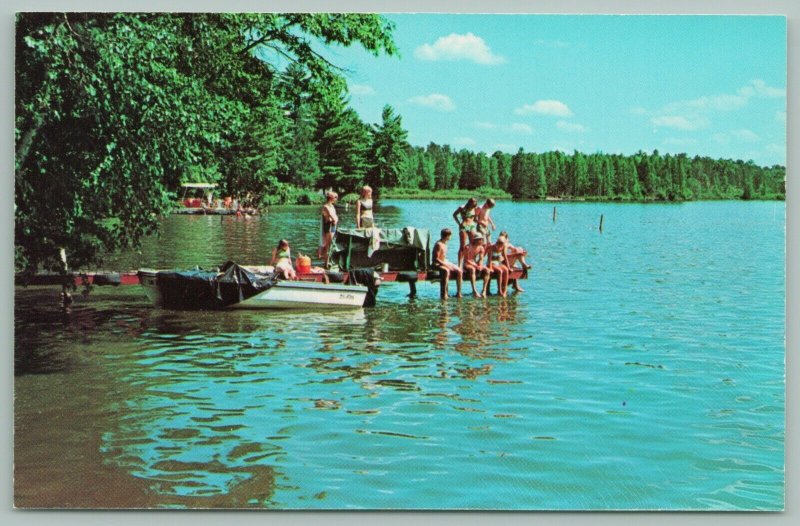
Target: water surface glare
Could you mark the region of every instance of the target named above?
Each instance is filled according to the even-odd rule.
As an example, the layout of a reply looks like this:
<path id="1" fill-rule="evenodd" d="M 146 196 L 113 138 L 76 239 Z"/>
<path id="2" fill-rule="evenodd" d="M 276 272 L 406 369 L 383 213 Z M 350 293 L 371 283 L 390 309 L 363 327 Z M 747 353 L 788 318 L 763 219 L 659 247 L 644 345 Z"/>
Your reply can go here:
<path id="1" fill-rule="evenodd" d="M 784 405 L 785 205 L 781 202 L 714 202 L 661 205 L 558 203 L 558 222 L 552 222 L 553 203 L 499 203 L 493 214 L 500 228 L 510 231 L 512 243 L 528 247 L 535 267 L 521 294 L 440 301 L 436 285 L 419 284 L 419 297 L 410 301 L 405 284 L 383 286 L 377 308 L 337 313 L 177 312 L 152 309 L 138 287 L 96 288 L 66 315 L 54 308 L 58 291 L 47 286 L 15 290 L 15 503 L 23 507 L 197 507 L 616 510 L 620 509 L 779 510 L 784 506 Z M 275 208 L 262 218 L 172 217 L 165 219 L 162 238 L 147 240 L 140 253 L 115 256 L 108 268 L 211 266 L 227 260 L 262 263 L 280 237 L 288 237 L 299 251 L 313 253 L 317 234 L 314 208 Z M 455 227 L 451 214 L 459 202 L 392 201 L 376 209 L 379 226 Z"/>

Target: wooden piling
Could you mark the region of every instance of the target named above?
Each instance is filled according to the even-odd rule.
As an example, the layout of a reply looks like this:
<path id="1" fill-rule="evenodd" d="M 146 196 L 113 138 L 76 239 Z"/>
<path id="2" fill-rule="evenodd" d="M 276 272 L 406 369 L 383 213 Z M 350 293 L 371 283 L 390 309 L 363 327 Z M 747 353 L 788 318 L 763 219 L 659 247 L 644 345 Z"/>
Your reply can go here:
<path id="1" fill-rule="evenodd" d="M 603 231 L 603 229 L 604 217 L 602 213 L 600 217 L 599 230 L 601 234 Z"/>
<path id="2" fill-rule="evenodd" d="M 555 224 L 557 217 L 557 210 L 555 206 L 554 205 L 553 214 L 553 221 Z"/>

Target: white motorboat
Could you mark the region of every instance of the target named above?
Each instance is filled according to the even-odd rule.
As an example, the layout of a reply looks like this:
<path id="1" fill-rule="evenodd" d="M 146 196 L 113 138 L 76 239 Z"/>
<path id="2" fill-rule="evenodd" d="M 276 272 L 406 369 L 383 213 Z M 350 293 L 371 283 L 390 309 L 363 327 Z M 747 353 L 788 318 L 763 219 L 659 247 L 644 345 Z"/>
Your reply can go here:
<path id="1" fill-rule="evenodd" d="M 157 306 L 165 308 L 190 309 L 298 309 L 306 308 L 325 309 L 358 308 L 374 305 L 376 283 L 372 287 L 356 284 L 328 283 L 313 281 L 295 281 L 277 280 L 271 275 L 257 274 L 237 265 L 223 272 L 191 271 L 162 271 L 143 269 L 138 271 L 139 280 L 148 298 Z"/>

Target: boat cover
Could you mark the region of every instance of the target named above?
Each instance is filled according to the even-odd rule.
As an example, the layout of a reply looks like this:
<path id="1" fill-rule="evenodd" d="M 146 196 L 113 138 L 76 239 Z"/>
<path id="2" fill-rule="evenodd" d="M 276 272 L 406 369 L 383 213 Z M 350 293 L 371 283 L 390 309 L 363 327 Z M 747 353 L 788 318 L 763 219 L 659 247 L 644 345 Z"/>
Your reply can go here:
<path id="1" fill-rule="evenodd" d="M 257 274 L 229 261 L 216 272 L 202 269 L 160 271 L 155 275 L 164 307 L 175 309 L 217 309 L 238 303 L 272 287 L 277 280 L 273 274 Z"/>
<path id="2" fill-rule="evenodd" d="M 390 270 L 405 271 L 428 270 L 430 258 L 430 230 L 410 227 L 400 229 L 381 229 L 377 228 L 359 229 L 341 229 L 336 232 L 331 248 L 331 261 L 341 269 L 346 270 L 357 268 L 375 268 L 388 263 Z"/>

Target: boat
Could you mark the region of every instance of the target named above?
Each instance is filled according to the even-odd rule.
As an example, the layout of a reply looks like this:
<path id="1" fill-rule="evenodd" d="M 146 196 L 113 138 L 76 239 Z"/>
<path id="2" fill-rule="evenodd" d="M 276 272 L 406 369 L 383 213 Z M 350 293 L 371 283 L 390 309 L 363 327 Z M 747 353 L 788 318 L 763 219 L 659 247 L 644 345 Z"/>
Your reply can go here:
<path id="1" fill-rule="evenodd" d="M 221 199 L 219 198 L 214 199 L 214 190 L 219 186 L 215 183 L 184 183 L 180 186 L 183 190 L 182 195 L 176 206 L 172 211 L 177 214 L 190 215 L 254 215 L 258 213 L 257 209 L 241 207 L 230 198 Z"/>
<path id="2" fill-rule="evenodd" d="M 374 306 L 379 280 L 371 269 L 357 269 L 343 275 L 343 283 L 310 281 L 290 281 L 280 279 L 274 274 L 228 262 L 217 270 L 164 270 L 140 269 L 137 274 L 146 295 L 157 306 L 168 309 L 194 310 L 245 309 L 333 309 L 358 308 Z"/>
<path id="3" fill-rule="evenodd" d="M 400 229 L 367 228 L 363 229 L 338 229 L 334 237 L 330 253 L 330 261 L 339 268 L 344 269 L 368 267 L 381 268 L 385 271 L 412 272 L 428 272 L 431 258 L 431 236 L 429 230 L 408 226 Z"/>

